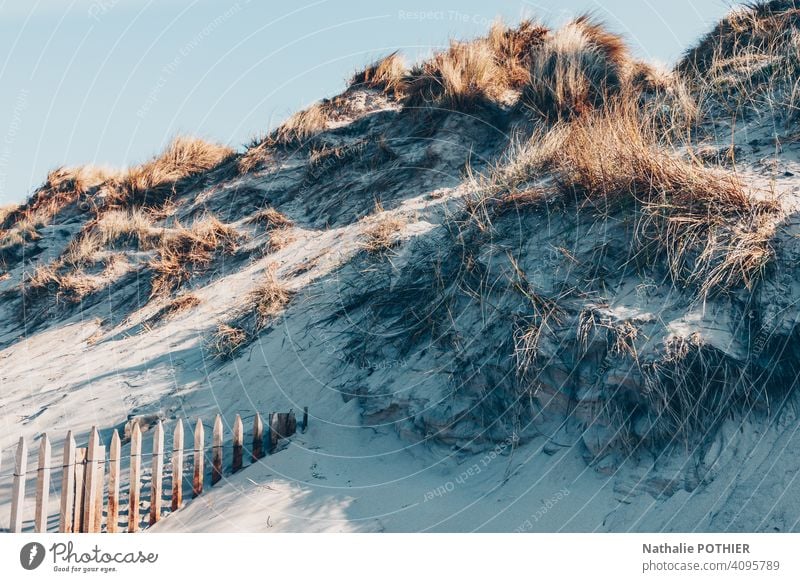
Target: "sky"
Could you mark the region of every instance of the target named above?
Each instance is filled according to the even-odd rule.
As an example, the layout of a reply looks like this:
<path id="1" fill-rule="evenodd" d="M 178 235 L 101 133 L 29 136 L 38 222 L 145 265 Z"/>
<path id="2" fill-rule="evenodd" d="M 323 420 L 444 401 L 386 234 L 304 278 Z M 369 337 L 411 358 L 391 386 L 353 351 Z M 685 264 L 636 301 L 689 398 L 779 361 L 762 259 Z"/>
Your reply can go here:
<path id="1" fill-rule="evenodd" d="M 468 39 L 484 34 L 496 16 L 513 25 L 528 16 L 554 27 L 588 10 L 626 38 L 637 57 L 671 64 L 731 7 L 726 0 L 562 0 L 555 2 L 528 0 L 414 0 L 360 2 L 340 0 L 301 0 L 294 2 L 255 0 L 0 0 L 0 205 L 22 201 L 43 182 L 49 170 L 62 165 L 95 164 L 120 168 L 144 161 L 162 149 L 177 134 L 192 134 L 240 148 L 255 135 L 263 134 L 291 114 L 318 99 L 340 93 L 353 71 L 398 48 L 411 63 L 446 45 L 450 38 Z"/>

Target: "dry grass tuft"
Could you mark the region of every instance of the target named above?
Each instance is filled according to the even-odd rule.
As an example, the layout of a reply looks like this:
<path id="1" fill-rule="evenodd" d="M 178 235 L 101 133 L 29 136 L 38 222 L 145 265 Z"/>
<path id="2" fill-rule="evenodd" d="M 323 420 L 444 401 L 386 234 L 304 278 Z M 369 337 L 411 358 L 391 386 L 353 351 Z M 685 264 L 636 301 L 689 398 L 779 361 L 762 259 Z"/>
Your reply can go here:
<path id="1" fill-rule="evenodd" d="M 272 158 L 272 152 L 268 137 L 254 139 L 247 149 L 237 160 L 237 169 L 240 174 L 244 174 L 255 171 Z"/>
<path id="2" fill-rule="evenodd" d="M 86 200 L 103 184 L 112 179 L 115 174 L 107 169 L 91 166 L 82 166 L 71 168 L 62 167 L 51 171 L 43 185 L 38 188 L 26 203 L 15 207 L 6 207 L 0 216 L 0 251 L 9 250 L 39 238 L 38 228 L 51 223 L 56 216 L 80 200 Z"/>
<path id="3" fill-rule="evenodd" d="M 617 201 L 640 206 L 637 240 L 645 258 L 664 257 L 674 282 L 698 288 L 702 296 L 743 285 L 749 286 L 771 256 L 769 242 L 774 232 L 774 206 L 753 200 L 734 173 L 709 169 L 694 161 L 684 159 L 659 147 L 654 136 L 649 135 L 634 113 L 621 109 L 614 109 L 603 114 L 592 116 L 574 125 L 566 135 L 561 147 L 555 151 L 552 162 L 560 189 L 575 196 L 579 202 L 606 208 Z"/>
<path id="4" fill-rule="evenodd" d="M 235 317 L 231 320 L 220 324 L 210 343 L 212 350 L 218 358 L 230 359 L 242 348 L 256 339 L 260 331 L 271 325 L 289 303 L 294 295 L 294 291 L 290 290 L 277 276 L 275 264 L 268 267 L 262 280 L 247 296 L 245 304 Z"/>
<path id="5" fill-rule="evenodd" d="M 541 49 L 533 53 L 530 74 L 530 83 L 525 89 L 523 99 L 526 104 L 541 115 L 553 120 L 578 116 L 603 106 L 611 96 L 622 92 L 630 59 L 627 48 L 622 38 L 605 30 L 600 24 L 593 21 L 587 16 L 582 16 L 566 25 L 547 38 Z"/>
<path id="6" fill-rule="evenodd" d="M 350 87 L 365 87 L 379 90 L 390 95 L 402 96 L 406 84 L 407 68 L 403 58 L 397 51 L 372 64 L 353 76 L 349 83 Z"/>
<path id="7" fill-rule="evenodd" d="M 109 203 L 113 206 L 129 207 L 134 206 L 145 206 L 160 207 L 176 193 L 176 189 L 181 181 L 212 169 L 234 156 L 234 151 L 229 147 L 208 142 L 198 138 L 181 136 L 174 139 L 164 152 L 145 163 L 132 168 L 118 180 L 109 195 Z"/>
<path id="8" fill-rule="evenodd" d="M 258 211 L 254 215 L 247 219 L 247 222 L 262 225 L 265 229 L 270 230 L 280 228 L 285 228 L 292 227 L 294 224 L 288 217 L 271 207 L 267 207 Z"/>
<path id="9" fill-rule="evenodd" d="M 536 140 L 520 146 L 513 161 L 474 181 L 477 193 L 471 205 L 473 214 L 483 228 L 490 228 L 492 212 L 512 205 L 537 203 L 555 194 L 604 214 L 616 210 L 635 213 L 636 219 L 634 238 L 638 249 L 637 260 L 647 263 L 663 259 L 674 283 L 698 289 L 702 297 L 744 285 L 749 287 L 771 257 L 770 241 L 774 231 L 777 208 L 775 204 L 755 200 L 733 172 L 707 168 L 694 158 L 686 159 L 660 145 L 652 127 L 643 123 L 634 105 L 621 104 L 567 123 L 558 123 L 549 133 L 536 135 Z M 543 176 L 551 176 L 551 181 L 541 183 Z"/>
<path id="10" fill-rule="evenodd" d="M 700 107 L 682 76 L 659 65 L 639 61 L 632 63 L 628 73 L 628 83 L 632 98 L 637 98 L 642 117 L 663 131 L 667 138 L 681 138 L 687 129 L 693 128 L 700 118 Z"/>
<path id="11" fill-rule="evenodd" d="M 103 213 L 96 222 L 95 228 L 103 246 L 112 246 L 118 244 L 128 244 L 133 243 L 137 244 L 140 250 L 147 250 L 155 248 L 161 237 L 162 229 L 153 226 L 153 219 L 142 209 L 135 208 L 130 210 L 110 210 Z"/>
<path id="12" fill-rule="evenodd" d="M 5 223 L 6 219 L 14 214 L 19 210 L 20 206 L 19 204 L 11 204 L 9 205 L 0 206 L 0 227 Z"/>
<path id="13" fill-rule="evenodd" d="M 286 227 L 284 228 L 277 228 L 270 231 L 269 238 L 266 248 L 266 252 L 275 252 L 286 247 L 297 240 L 297 236 L 292 228 Z"/>
<path id="14" fill-rule="evenodd" d="M 710 74 L 714 68 L 719 66 L 721 61 L 727 61 L 731 64 L 731 60 L 749 54 L 754 55 L 752 51 L 772 53 L 772 49 L 784 44 L 793 34 L 800 16 L 800 8 L 794 0 L 773 0 L 769 1 L 758 1 L 735 7 L 693 48 L 688 51 L 677 67 L 684 72 L 695 72 L 701 74 Z"/>
<path id="15" fill-rule="evenodd" d="M 286 306 L 291 300 L 293 293 L 288 287 L 277 278 L 275 266 L 271 266 L 266 272 L 265 276 L 261 283 L 249 294 L 248 300 L 253 306 L 256 316 L 256 330 L 264 329 Z"/>
<path id="16" fill-rule="evenodd" d="M 325 131 L 330 120 L 329 108 L 319 101 L 308 108 L 293 115 L 280 126 L 265 137 L 257 137 L 248 145 L 246 151 L 237 159 L 237 168 L 240 174 L 248 173 L 256 170 L 272 158 L 277 148 L 284 147 L 301 147 L 318 134 Z"/>
<path id="17" fill-rule="evenodd" d="M 262 225 L 265 230 L 269 233 L 269 237 L 264 249 L 266 253 L 278 251 L 296 240 L 296 236 L 293 229 L 294 223 L 288 217 L 271 207 L 267 207 L 257 212 L 247 220 L 247 222 Z"/>
<path id="18" fill-rule="evenodd" d="M 240 235 L 234 228 L 221 222 L 213 216 L 207 216 L 196 221 L 188 228 L 177 223 L 173 229 L 165 233 L 157 250 L 157 257 L 149 263 L 154 273 L 151 291 L 151 297 L 168 295 L 191 278 L 193 269 L 208 267 L 216 252 L 232 253 L 237 249 Z"/>
<path id="19" fill-rule="evenodd" d="M 800 112 L 800 96 L 797 79 L 800 74 L 800 7 L 792 0 L 771 0 L 754 2 L 736 7 L 723 19 L 693 48 L 687 52 L 675 69 L 688 78 L 694 91 L 703 95 L 711 103 L 722 106 L 732 114 L 751 111 L 761 113 L 767 111 L 795 120 Z"/>
<path id="20" fill-rule="evenodd" d="M 504 90 L 502 71 L 495 61 L 490 47 L 484 42 L 474 42 L 468 43 L 452 41 L 449 50 L 437 54 L 430 60 L 412 69 L 407 91 L 406 104 L 413 106 L 432 104 L 441 107 L 467 111 L 484 102 L 501 98 Z"/>
<path id="21" fill-rule="evenodd" d="M 487 41 L 494 55 L 497 63 L 504 72 L 506 84 L 513 89 L 522 89 L 530 80 L 530 67 L 532 54 L 543 44 L 548 33 L 548 29 L 530 20 L 525 19 L 515 28 L 508 28 L 499 20 L 493 24 L 487 37 Z"/>
<path id="22" fill-rule="evenodd" d="M 216 331 L 211 340 L 211 347 L 212 351 L 217 358 L 224 359 L 230 359 L 243 347 L 248 343 L 248 336 L 244 329 L 234 327 L 225 323 L 218 324 Z"/>
<path id="23" fill-rule="evenodd" d="M 182 312 L 193 308 L 200 305 L 201 301 L 199 297 L 192 293 L 183 293 L 173 299 L 165 306 L 164 310 L 163 317 L 170 317 Z"/>
<path id="24" fill-rule="evenodd" d="M 308 108 L 293 115 L 272 133 L 269 140 L 272 144 L 286 146 L 299 146 L 304 144 L 310 139 L 325 130 L 329 119 L 326 110 L 321 103 L 316 103 Z"/>
<path id="25" fill-rule="evenodd" d="M 390 213 L 385 213 L 381 205 L 376 203 L 375 211 L 373 215 L 364 218 L 365 227 L 362 233 L 363 240 L 362 244 L 362 248 L 371 254 L 379 254 L 387 251 L 397 245 L 399 241 L 398 236 L 407 223 L 406 219 Z"/>
<path id="26" fill-rule="evenodd" d="M 31 301 L 47 296 L 54 296 L 57 302 L 65 301 L 72 303 L 78 303 L 85 297 L 96 291 L 101 285 L 96 278 L 89 276 L 80 270 L 71 271 L 61 275 L 58 269 L 59 265 L 54 263 L 37 267 L 32 274 L 23 276 L 22 293 L 24 299 Z"/>
<path id="27" fill-rule="evenodd" d="M 760 399 L 762 404 L 765 397 L 763 391 L 755 386 L 746 371 L 741 368 L 741 364 L 706 343 L 697 332 L 687 336 L 671 336 L 664 341 L 661 357 L 654 362 L 643 364 L 644 388 L 640 393 L 653 421 L 649 437 L 655 442 L 672 440 L 679 434 L 687 443 L 692 435 L 706 434 L 725 419 L 737 404 L 745 403 L 750 411 Z"/>
<path id="28" fill-rule="evenodd" d="M 554 328 L 560 324 L 563 313 L 557 302 L 537 292 L 513 256 L 509 252 L 508 256 L 513 272 L 511 279 L 512 285 L 522 296 L 526 298 L 531 308 L 531 315 L 521 318 L 516 322 L 514 336 L 514 354 L 517 372 L 520 377 L 526 377 L 536 369 L 536 360 L 541 339 L 547 334 L 552 335 Z"/>
<path id="29" fill-rule="evenodd" d="M 27 242 L 39 239 L 38 227 L 45 223 L 39 220 L 21 215 L 25 217 L 18 219 L 10 229 L 6 230 L 0 231 L 0 254 L 6 250 L 10 250 L 22 246 Z"/>
<path id="30" fill-rule="evenodd" d="M 103 247 L 103 243 L 100 237 L 93 233 L 89 232 L 81 235 L 71 240 L 61 257 L 61 263 L 75 268 L 93 265 L 97 260 L 97 254 Z"/>
<path id="31" fill-rule="evenodd" d="M 520 88 L 528 79 L 527 72 L 531 58 L 545 38 L 546 29 L 526 20 L 514 29 L 508 29 L 498 22 L 493 26 L 488 36 L 471 42 L 451 42 L 448 50 L 437 53 L 429 60 L 412 68 L 406 81 L 405 104 L 412 106 L 431 105 L 463 111 L 469 111 L 487 102 L 503 100 L 509 91 Z"/>

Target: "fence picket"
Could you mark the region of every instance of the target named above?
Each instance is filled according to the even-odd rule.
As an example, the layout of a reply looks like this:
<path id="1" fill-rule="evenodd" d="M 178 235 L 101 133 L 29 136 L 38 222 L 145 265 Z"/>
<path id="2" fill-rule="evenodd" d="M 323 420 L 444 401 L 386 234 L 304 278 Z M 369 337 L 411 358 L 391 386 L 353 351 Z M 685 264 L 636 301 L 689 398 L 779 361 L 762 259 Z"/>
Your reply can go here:
<path id="1" fill-rule="evenodd" d="M 268 439 L 268 450 L 270 454 L 274 453 L 278 440 L 278 413 L 271 412 L 268 416 L 268 432 L 269 430 Z"/>
<path id="2" fill-rule="evenodd" d="M 96 468 L 99 456 L 99 434 L 96 427 L 92 427 L 90 434 L 87 452 L 86 464 L 84 473 L 85 485 L 85 492 L 83 502 L 83 515 L 82 532 L 94 532 L 95 517 L 96 513 L 97 481 L 97 472 Z"/>
<path id="3" fill-rule="evenodd" d="M 151 488 L 150 511 L 150 526 L 156 523 L 161 519 L 163 488 L 163 465 L 164 435 L 163 426 L 160 419 L 155 428 L 153 440 L 152 459 L 152 473 Z"/>
<path id="4" fill-rule="evenodd" d="M 74 481 L 72 531 L 74 533 L 78 533 L 83 531 L 83 506 L 85 491 L 85 472 L 87 448 L 77 448 L 76 451 L 74 469 Z"/>
<path id="5" fill-rule="evenodd" d="M 194 436 L 193 482 L 193 496 L 197 498 L 203 491 L 204 469 L 204 427 L 199 417 L 196 424 Z"/>
<path id="6" fill-rule="evenodd" d="M 62 472 L 61 499 L 60 509 L 59 530 L 62 533 L 68 533 L 72 531 L 72 523 L 74 499 L 75 476 L 74 472 L 76 444 L 71 430 L 69 430 L 65 439 L 64 446 Z"/>
<path id="7" fill-rule="evenodd" d="M 182 420 L 178 419 L 173 436 L 172 473 L 172 491 L 171 510 L 175 511 L 181 507 L 182 503 L 183 463 L 183 455 L 184 439 L 183 424 Z"/>
<path id="8" fill-rule="evenodd" d="M 47 529 L 48 506 L 50 485 L 50 473 L 51 445 L 48 437 L 45 432 L 41 438 L 38 458 L 37 481 L 36 500 L 35 523 L 35 531 L 39 533 L 45 533 Z"/>
<path id="9" fill-rule="evenodd" d="M 215 419 L 213 430 L 212 445 L 212 475 L 211 482 L 212 486 L 222 479 L 222 475 L 223 451 L 222 449 L 223 441 L 223 429 L 221 416 L 218 414 Z"/>
<path id="10" fill-rule="evenodd" d="M 259 459 L 263 457 L 263 432 L 264 428 L 262 419 L 259 413 L 256 413 L 253 428 L 253 439 L 251 455 L 251 460 L 253 464 Z"/>
<path id="11" fill-rule="evenodd" d="M 94 463 L 92 468 L 94 475 L 93 487 L 95 488 L 94 503 L 95 501 L 94 518 L 91 527 L 91 531 L 98 534 L 102 529 L 103 507 L 103 496 L 105 476 L 106 456 L 106 446 L 97 446 L 97 458 Z"/>
<path id="12" fill-rule="evenodd" d="M 233 474 L 242 469 L 243 465 L 243 445 L 244 435 L 243 424 L 240 415 L 237 413 L 233 427 L 233 457 L 231 470 Z"/>
<path id="13" fill-rule="evenodd" d="M 140 497 L 141 455 L 141 431 L 137 421 L 132 429 L 130 459 L 130 474 L 129 497 L 128 531 L 131 533 L 138 531 L 140 523 L 139 509 Z"/>
<path id="14" fill-rule="evenodd" d="M 120 467 L 121 453 L 121 444 L 118 431 L 115 428 L 112 437 L 109 454 L 109 471 L 108 494 L 107 525 L 105 530 L 109 533 L 116 533 L 118 530 L 119 506 Z"/>
<path id="15" fill-rule="evenodd" d="M 15 469 L 13 479 L 12 500 L 10 522 L 9 530 L 13 533 L 18 533 L 22 531 L 23 514 L 26 479 L 27 463 L 27 445 L 24 438 L 20 437 L 17 448 L 15 462 Z"/>
<path id="16" fill-rule="evenodd" d="M 302 433 L 305 433 L 307 429 L 308 425 L 308 406 L 304 406 L 303 412 L 302 429 Z"/>
<path id="17" fill-rule="evenodd" d="M 278 441 L 282 439 L 286 438 L 288 430 L 288 421 L 289 417 L 288 413 L 277 413 L 277 437 Z"/>

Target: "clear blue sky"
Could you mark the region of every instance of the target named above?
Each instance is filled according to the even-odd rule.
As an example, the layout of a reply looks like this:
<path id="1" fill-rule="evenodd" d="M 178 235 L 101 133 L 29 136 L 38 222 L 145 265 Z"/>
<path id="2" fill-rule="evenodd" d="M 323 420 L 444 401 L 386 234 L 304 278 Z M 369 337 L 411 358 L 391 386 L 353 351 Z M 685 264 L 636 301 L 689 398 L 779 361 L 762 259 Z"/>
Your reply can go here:
<path id="1" fill-rule="evenodd" d="M 447 43 L 447 38 L 468 38 L 483 34 L 496 15 L 511 23 L 530 15 L 553 27 L 584 11 L 592 11 L 627 38 L 639 57 L 670 63 L 728 10 L 729 3 L 722 0 L 564 0 L 557 2 L 507 0 L 405 0 L 394 2 L 361 2 L 337 0 L 300 0 L 294 3 L 257 0 L 0 0 L 0 204 L 21 201 L 41 182 L 51 167 L 84 163 L 123 166 L 147 159 L 178 133 L 192 133 L 238 147 L 255 134 L 264 132 L 293 112 L 315 100 L 341 91 L 346 78 L 357 68 L 399 47 L 412 61 Z"/>

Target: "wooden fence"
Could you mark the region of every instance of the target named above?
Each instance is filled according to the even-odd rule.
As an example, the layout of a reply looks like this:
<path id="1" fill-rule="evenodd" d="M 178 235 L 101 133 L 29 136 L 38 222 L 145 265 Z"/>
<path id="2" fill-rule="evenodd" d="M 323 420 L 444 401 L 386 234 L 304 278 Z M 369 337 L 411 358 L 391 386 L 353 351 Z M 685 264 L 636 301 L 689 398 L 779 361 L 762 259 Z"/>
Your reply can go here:
<path id="1" fill-rule="evenodd" d="M 96 426 L 91 429 L 86 447 L 77 447 L 72 431 L 68 431 L 63 448 L 58 531 L 63 533 L 138 532 L 142 526 L 142 461 L 148 457 L 151 465 L 149 524 L 157 523 L 164 514 L 164 427 L 160 420 L 153 427 L 152 452 L 148 455 L 142 452 L 142 431 L 137 421 L 130 430 L 129 474 L 127 516 L 120 528 L 120 496 L 122 444 L 118 430 L 114 429 L 108 446 L 103 445 Z M 169 510 L 176 511 L 184 504 L 184 466 L 191 454 L 192 470 L 191 493 L 194 498 L 203 493 L 205 482 L 206 441 L 204 424 L 198 419 L 195 427 L 193 449 L 184 449 L 184 423 L 179 419 L 174 426 L 170 464 L 171 481 Z M 274 452 L 280 440 L 296 433 L 297 423 L 294 412 L 269 413 L 266 431 L 260 414 L 254 416 L 247 458 L 251 464 Z M 42 434 L 39 445 L 37 468 L 35 472 L 36 485 L 34 531 L 47 532 L 51 470 L 60 467 L 52 464 L 51 443 L 47 434 Z M 20 438 L 16 448 L 9 531 L 22 532 L 28 467 L 28 447 L 24 438 Z M 214 419 L 211 446 L 211 464 L 210 487 L 219 482 L 227 471 L 224 465 L 225 437 L 221 415 Z M 230 443 L 231 455 L 228 474 L 239 472 L 245 465 L 245 431 L 241 416 L 237 415 L 233 423 Z M 304 433 L 308 425 L 308 408 L 304 407 L 301 427 Z"/>

